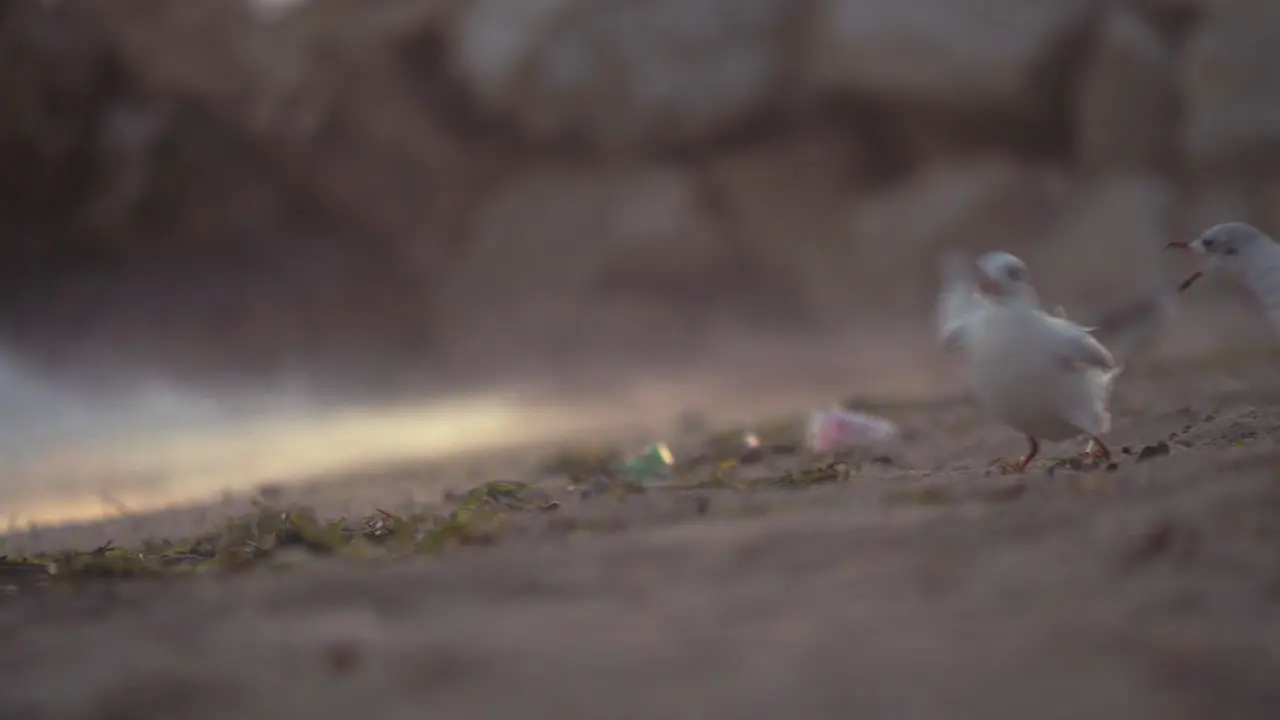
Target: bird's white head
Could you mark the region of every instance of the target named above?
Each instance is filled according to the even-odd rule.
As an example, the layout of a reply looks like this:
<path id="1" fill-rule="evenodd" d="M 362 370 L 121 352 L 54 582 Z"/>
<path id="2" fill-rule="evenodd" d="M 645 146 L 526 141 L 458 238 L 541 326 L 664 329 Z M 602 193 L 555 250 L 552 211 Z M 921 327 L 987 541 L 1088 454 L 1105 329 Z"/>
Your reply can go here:
<path id="1" fill-rule="evenodd" d="M 1207 229 L 1191 242 L 1169 242 L 1165 248 L 1177 248 L 1197 253 L 1205 258 L 1205 267 L 1187 277 L 1179 287 L 1180 291 L 1188 288 L 1206 272 L 1220 268 L 1233 275 L 1239 274 L 1254 261 L 1259 250 L 1273 242 L 1269 237 L 1248 223 L 1232 221 L 1215 225 Z"/>
<path id="2" fill-rule="evenodd" d="M 977 284 L 982 293 L 996 302 L 1032 301 L 1036 303 L 1036 294 L 1031 284 L 1027 265 L 1019 258 L 1009 253 L 1001 251 L 986 252 L 976 260 L 979 271 Z"/>

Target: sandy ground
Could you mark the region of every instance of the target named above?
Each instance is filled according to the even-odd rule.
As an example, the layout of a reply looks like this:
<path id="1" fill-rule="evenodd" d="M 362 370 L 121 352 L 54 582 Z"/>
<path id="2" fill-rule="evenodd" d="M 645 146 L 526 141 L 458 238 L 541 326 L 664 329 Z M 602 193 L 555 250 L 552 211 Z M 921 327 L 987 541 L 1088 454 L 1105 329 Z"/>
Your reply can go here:
<path id="1" fill-rule="evenodd" d="M 504 718 L 1260 718 L 1280 715 L 1280 496 L 1275 430 L 1280 426 L 1280 393 L 1266 363 L 1155 374 L 1134 369 L 1116 391 L 1115 470 L 1046 472 L 1047 461 L 1021 478 L 987 474 L 990 459 L 1022 451 L 1022 440 L 962 400 L 884 409 L 907 431 L 898 443 L 848 457 L 854 479 L 800 490 L 653 489 L 623 498 L 564 495 L 557 511 L 523 514 L 513 541 L 433 559 L 360 565 L 334 560 L 231 577 L 35 594 L 22 591 L 0 601 L 0 717 L 25 718 Z M 187 529 L 231 508 L 205 508 L 14 539 L 15 543 L 83 543 L 122 532 L 141 534 Z M 1170 452 L 1138 462 L 1137 450 L 1164 441 Z M 366 482 L 324 492 L 376 493 L 378 484 Z M 801 460 L 776 456 L 759 467 L 776 470 Z M 1048 445 L 1047 455 L 1068 455 L 1076 447 Z"/>

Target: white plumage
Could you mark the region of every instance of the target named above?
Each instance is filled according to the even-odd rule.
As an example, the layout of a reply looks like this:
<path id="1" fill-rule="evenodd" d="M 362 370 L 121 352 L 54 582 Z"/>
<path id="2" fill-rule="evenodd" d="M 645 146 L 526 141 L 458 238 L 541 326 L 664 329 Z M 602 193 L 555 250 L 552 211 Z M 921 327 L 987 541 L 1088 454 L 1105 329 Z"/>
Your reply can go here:
<path id="1" fill-rule="evenodd" d="M 976 267 L 954 253 L 943 259 L 943 286 L 938 305 L 939 342 L 944 352 L 964 352 L 968 357 L 974 388 L 981 404 L 997 419 L 1029 437 L 1030 452 L 1014 469 L 1022 471 L 1039 451 L 1038 440 L 1057 441 L 1087 435 L 1105 459 L 1111 454 L 1098 437 L 1110 431 L 1108 404 L 1113 381 L 1121 371 L 1110 352 L 1083 326 L 1044 311 L 1028 278 L 1026 264 L 1010 253 L 992 252 L 979 257 Z M 978 271 L 975 284 L 973 269 Z"/>
<path id="2" fill-rule="evenodd" d="M 1192 242 L 1172 242 L 1167 246 L 1189 250 L 1204 256 L 1206 261 L 1202 269 L 1194 273 L 1183 282 L 1179 289 L 1184 290 L 1205 274 L 1211 272 L 1222 272 L 1249 291 L 1261 306 L 1269 319 L 1276 333 L 1280 334 L 1280 244 L 1258 229 L 1244 222 L 1228 222 L 1212 226 Z"/>

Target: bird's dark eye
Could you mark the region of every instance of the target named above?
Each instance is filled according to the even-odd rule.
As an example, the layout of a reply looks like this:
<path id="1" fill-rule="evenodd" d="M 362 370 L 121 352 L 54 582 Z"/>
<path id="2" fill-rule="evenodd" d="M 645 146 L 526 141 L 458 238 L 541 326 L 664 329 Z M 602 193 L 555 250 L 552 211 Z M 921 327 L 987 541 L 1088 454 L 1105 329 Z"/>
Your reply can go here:
<path id="1" fill-rule="evenodd" d="M 1203 247 L 1207 250 L 1212 249 L 1215 245 L 1215 241 L 1210 238 L 1206 238 L 1202 240 Z"/>

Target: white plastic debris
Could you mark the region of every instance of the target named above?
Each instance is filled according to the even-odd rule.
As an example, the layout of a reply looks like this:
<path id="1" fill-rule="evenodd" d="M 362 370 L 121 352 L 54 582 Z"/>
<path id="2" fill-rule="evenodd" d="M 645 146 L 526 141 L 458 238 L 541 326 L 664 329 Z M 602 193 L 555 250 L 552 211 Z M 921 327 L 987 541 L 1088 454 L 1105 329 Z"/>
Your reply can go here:
<path id="1" fill-rule="evenodd" d="M 812 452 L 827 453 L 854 446 L 869 444 L 889 439 L 897 434 L 898 428 L 896 424 L 888 420 L 877 416 L 836 407 L 816 410 L 811 413 L 806 435 L 806 444 Z"/>

